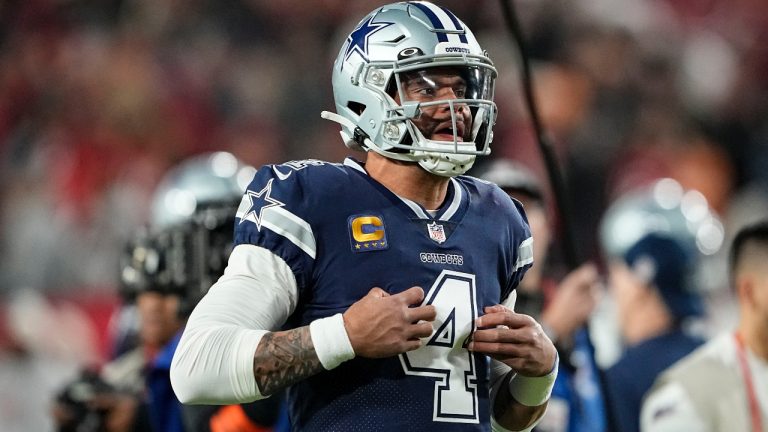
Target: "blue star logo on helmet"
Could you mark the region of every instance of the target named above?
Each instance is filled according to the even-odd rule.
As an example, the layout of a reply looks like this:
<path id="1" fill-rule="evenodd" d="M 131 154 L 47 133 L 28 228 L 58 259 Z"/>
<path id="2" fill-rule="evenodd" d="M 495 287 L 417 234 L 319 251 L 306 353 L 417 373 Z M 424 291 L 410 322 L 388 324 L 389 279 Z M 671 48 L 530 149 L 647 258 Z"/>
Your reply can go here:
<path id="1" fill-rule="evenodd" d="M 345 61 L 356 51 L 367 63 L 368 59 L 368 41 L 370 36 L 380 30 L 392 24 L 391 22 L 382 22 L 372 23 L 373 17 L 370 17 L 351 33 L 347 39 L 348 44 L 344 56 Z"/>

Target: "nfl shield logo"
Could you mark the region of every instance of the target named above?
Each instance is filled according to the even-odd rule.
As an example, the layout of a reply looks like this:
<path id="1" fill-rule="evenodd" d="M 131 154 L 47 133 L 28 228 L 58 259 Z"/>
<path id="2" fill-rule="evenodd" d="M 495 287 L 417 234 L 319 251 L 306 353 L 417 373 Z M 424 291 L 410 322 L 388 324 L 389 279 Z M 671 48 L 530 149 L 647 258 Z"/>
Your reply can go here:
<path id="1" fill-rule="evenodd" d="M 427 226 L 430 238 L 440 244 L 446 241 L 446 237 L 443 225 L 440 225 L 435 222 L 427 223 Z"/>

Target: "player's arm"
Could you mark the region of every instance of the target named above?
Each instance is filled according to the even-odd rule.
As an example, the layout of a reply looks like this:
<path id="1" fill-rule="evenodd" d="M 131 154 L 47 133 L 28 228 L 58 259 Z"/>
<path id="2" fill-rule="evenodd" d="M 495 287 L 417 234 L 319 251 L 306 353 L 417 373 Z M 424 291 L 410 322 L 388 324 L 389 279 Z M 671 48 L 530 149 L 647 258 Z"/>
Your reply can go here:
<path id="1" fill-rule="evenodd" d="M 190 316 L 172 361 L 170 373 L 171 382 L 179 400 L 185 403 L 208 404 L 226 404 L 248 402 L 266 397 L 267 393 L 259 391 L 253 372 L 254 353 L 264 336 L 282 325 L 296 307 L 298 297 L 294 275 L 288 265 L 278 256 L 263 248 L 251 245 L 239 245 L 233 250 L 224 274 L 211 288 L 203 299 L 198 303 Z"/>
<path id="2" fill-rule="evenodd" d="M 265 249 L 251 245 L 240 245 L 233 250 L 226 272 L 193 311 L 173 359 L 171 370 L 171 381 L 180 402 L 201 404 L 224 404 L 248 402 L 266 397 L 287 386 L 327 369 L 331 369 L 356 355 L 367 357 L 386 357 L 420 347 L 420 338 L 428 336 L 433 330 L 429 321 L 434 320 L 434 307 L 408 307 L 423 301 L 423 290 L 415 287 L 393 296 L 376 287 L 344 313 L 317 320 L 307 326 L 285 331 L 276 331 L 295 310 L 298 292 L 292 271 L 282 259 Z"/>
<path id="3" fill-rule="evenodd" d="M 534 426 L 544 413 L 558 369 L 558 360 L 555 347 L 535 320 L 527 315 L 519 314 L 504 306 L 498 305 L 485 308 L 485 314 L 477 319 L 477 328 L 468 347 L 471 351 L 487 354 L 492 358 L 491 378 L 492 412 L 493 429 L 500 431 L 517 431 L 528 430 Z"/>
<path id="4" fill-rule="evenodd" d="M 392 296 L 379 288 L 374 288 L 364 297 L 353 305 L 343 314 L 315 321 L 311 325 L 291 330 L 268 333 L 264 335 L 254 355 L 253 369 L 257 384 L 262 393 L 270 394 L 322 371 L 332 369 L 357 355 L 369 358 L 388 357 L 419 348 L 421 344 L 420 338 L 430 336 L 433 330 L 431 323 L 437 314 L 434 306 L 409 307 L 423 302 L 424 292 L 420 287 L 414 287 Z"/>

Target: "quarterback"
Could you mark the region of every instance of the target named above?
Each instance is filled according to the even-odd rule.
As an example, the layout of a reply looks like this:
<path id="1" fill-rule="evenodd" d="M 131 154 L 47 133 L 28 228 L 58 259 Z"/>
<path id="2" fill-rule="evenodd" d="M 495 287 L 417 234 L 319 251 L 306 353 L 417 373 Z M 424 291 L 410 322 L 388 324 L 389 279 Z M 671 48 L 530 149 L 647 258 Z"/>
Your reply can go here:
<path id="1" fill-rule="evenodd" d="M 243 403 L 286 391 L 292 429 L 305 431 L 390 430 L 407 431 L 517 431 L 530 429 L 544 412 L 558 368 L 556 349 L 533 318 L 514 312 L 515 288 L 533 261 L 533 242 L 522 206 L 496 186 L 465 175 L 477 156 L 489 154 L 496 109 L 493 98 L 496 69 L 465 24 L 448 10 L 429 2 L 405 2 L 383 6 L 367 15 L 347 37 L 332 68 L 336 113 L 324 112 L 323 117 L 341 125 L 341 138 L 350 149 L 364 151 L 365 163 L 348 157 L 342 164 L 307 160 L 260 167 L 244 195 L 235 219 L 235 245 L 223 277 L 215 283 L 191 315 L 172 364 L 171 381 L 180 400 L 186 403 Z"/>

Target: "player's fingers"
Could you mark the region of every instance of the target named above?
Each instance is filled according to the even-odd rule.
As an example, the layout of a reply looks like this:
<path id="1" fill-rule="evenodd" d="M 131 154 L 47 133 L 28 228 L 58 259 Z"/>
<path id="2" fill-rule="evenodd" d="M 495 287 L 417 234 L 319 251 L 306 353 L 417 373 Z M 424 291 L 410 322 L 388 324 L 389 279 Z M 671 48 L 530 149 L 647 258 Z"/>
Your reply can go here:
<path id="1" fill-rule="evenodd" d="M 488 314 L 491 313 L 501 313 L 506 312 L 511 310 L 505 306 L 500 304 L 495 304 L 497 305 L 490 306 L 486 306 L 484 309 L 484 313 Z"/>
<path id="2" fill-rule="evenodd" d="M 485 354 L 497 358 L 511 358 L 522 357 L 530 349 L 521 345 L 492 342 L 477 341 L 473 339 L 473 341 L 468 344 L 467 349 L 470 351 Z"/>
<path id="3" fill-rule="evenodd" d="M 404 351 L 412 351 L 418 349 L 422 346 L 422 343 L 420 339 L 416 338 L 415 339 L 411 339 L 406 341 L 403 343 L 403 347 Z"/>
<path id="4" fill-rule="evenodd" d="M 476 319 L 476 326 L 479 328 L 486 328 L 498 326 L 506 326 L 510 328 L 519 328 L 529 326 L 535 326 L 536 324 L 535 320 L 530 316 L 523 314 L 519 314 L 503 306 L 493 306 L 485 308 L 486 314 Z"/>
<path id="5" fill-rule="evenodd" d="M 522 328 L 493 328 L 477 330 L 472 334 L 472 342 L 482 342 L 521 345 L 529 345 L 534 343 L 536 339 L 538 330 L 534 327 L 526 327 Z"/>
<path id="6" fill-rule="evenodd" d="M 433 332 L 433 327 L 431 322 L 418 322 L 420 323 L 413 324 L 410 329 L 411 330 L 409 339 L 412 338 L 423 338 L 431 336 Z"/>
<path id="7" fill-rule="evenodd" d="M 396 297 L 402 300 L 405 304 L 410 305 L 420 304 L 424 298 L 424 292 L 422 288 L 417 286 L 415 286 L 399 293 L 393 295 L 393 297 Z"/>
<path id="8" fill-rule="evenodd" d="M 381 297 L 379 298 L 391 296 L 390 295 L 390 294 L 378 287 L 374 287 L 369 291 L 367 295 L 375 297 Z"/>
<path id="9" fill-rule="evenodd" d="M 434 305 L 424 305 L 426 306 L 421 306 L 410 308 L 407 310 L 409 320 L 413 322 L 421 320 L 426 321 L 434 321 L 436 317 L 436 309 Z"/>

